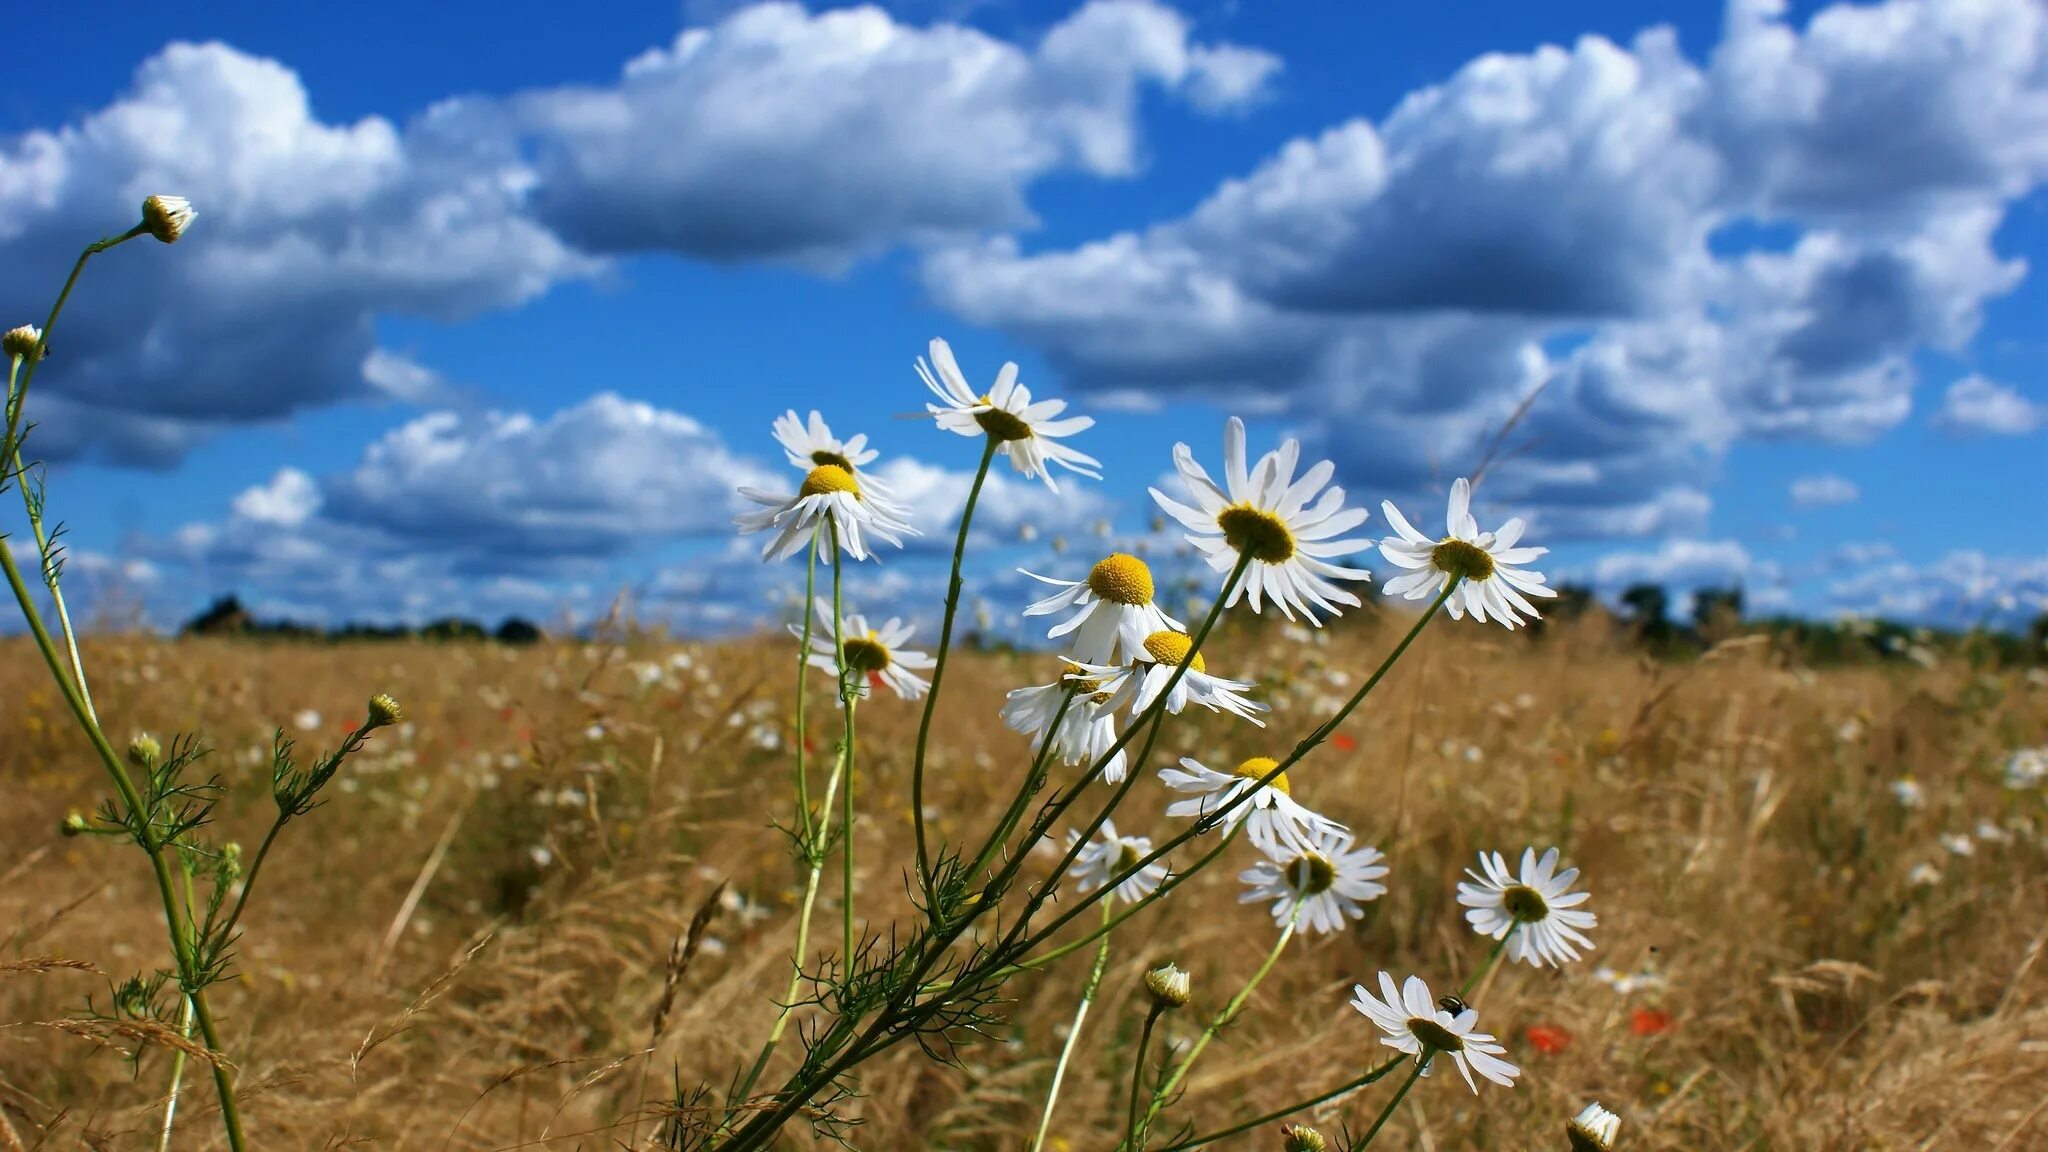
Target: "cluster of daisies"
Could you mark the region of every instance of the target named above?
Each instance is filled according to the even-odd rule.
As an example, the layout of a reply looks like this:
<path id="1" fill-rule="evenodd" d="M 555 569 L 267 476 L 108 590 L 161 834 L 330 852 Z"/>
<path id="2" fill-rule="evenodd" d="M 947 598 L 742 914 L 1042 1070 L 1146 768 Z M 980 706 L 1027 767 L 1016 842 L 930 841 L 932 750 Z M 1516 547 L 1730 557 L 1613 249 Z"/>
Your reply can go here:
<path id="1" fill-rule="evenodd" d="M 1180 443 L 1173 452 L 1182 495 L 1150 494 L 1209 566 L 1227 577 L 1223 608 L 1245 603 L 1315 627 L 1362 602 L 1344 584 L 1368 581 L 1371 573 L 1343 562 L 1374 548 L 1402 573 L 1382 586 L 1385 595 L 1438 600 L 1449 614 L 1516 627 L 1539 614 L 1532 600 L 1555 595 L 1541 574 L 1523 567 L 1547 551 L 1524 545 L 1521 519 L 1483 531 L 1472 513 L 1469 482 L 1453 483 L 1442 536 L 1425 536 L 1390 501 L 1381 505 L 1394 534 L 1375 541 L 1357 533 L 1369 512 L 1348 506 L 1329 460 L 1302 467 L 1301 444 L 1291 438 L 1253 461 L 1241 420 L 1226 423 L 1220 482 Z M 1046 757 L 1119 784 L 1132 769 L 1124 747 L 1138 718 L 1199 707 L 1265 725 L 1254 682 L 1213 671 L 1188 627 L 1157 603 L 1154 575 L 1141 557 L 1118 551 L 1100 559 L 1079 579 L 1023 571 L 1050 591 L 1022 612 L 1048 621 L 1047 638 L 1062 644 L 1058 679 L 1010 691 L 1001 718 Z M 1387 891 L 1385 855 L 1297 797 L 1281 761 L 1256 756 L 1224 771 L 1188 757 L 1158 773 L 1175 798 L 1164 812 L 1246 840 L 1259 858 L 1240 873 L 1242 902 L 1266 904 L 1274 922 L 1288 932 L 1335 933 Z M 815 411 L 806 422 L 791 411 L 775 423 L 775 435 L 804 476 L 794 493 L 741 489 L 761 510 L 738 518 L 741 530 L 770 534 L 762 555 L 774 561 L 813 547 L 820 556 L 862 558 L 917 531 L 871 466 L 876 455 L 861 437 L 840 441 Z M 935 339 L 916 369 L 936 401 L 926 406 L 940 427 L 984 442 L 1022 475 L 1056 488 L 1053 467 L 1095 478 L 1097 462 L 1062 441 L 1093 425 L 1088 417 L 1063 417 L 1064 401 L 1035 400 L 1008 363 L 985 393 L 970 386 L 946 343 Z M 1501 854 L 1484 852 L 1457 891 L 1468 921 L 1507 960 L 1541 967 L 1579 960 L 1596 922 L 1557 851 L 1529 848 L 1514 867 Z M 1381 972 L 1377 992 L 1358 985 L 1351 1004 L 1380 1030 L 1384 1044 L 1423 1062 L 1447 1056 L 1476 1090 L 1475 1075 L 1508 1086 L 1519 1073 L 1461 1000 L 1433 997 L 1425 980 Z M 905 699 L 925 695 L 931 656 L 905 648 L 913 629 L 898 619 L 872 628 L 864 617 L 816 600 L 808 630 L 812 664 L 859 673 L 862 691 L 884 688 Z M 1130 905 L 1153 898 L 1173 874 L 1148 837 L 1122 831 L 1106 817 L 1085 844 L 1069 832 L 1074 886 Z M 1604 1113 L 1584 1118 L 1591 1131 L 1605 1129 Z"/>

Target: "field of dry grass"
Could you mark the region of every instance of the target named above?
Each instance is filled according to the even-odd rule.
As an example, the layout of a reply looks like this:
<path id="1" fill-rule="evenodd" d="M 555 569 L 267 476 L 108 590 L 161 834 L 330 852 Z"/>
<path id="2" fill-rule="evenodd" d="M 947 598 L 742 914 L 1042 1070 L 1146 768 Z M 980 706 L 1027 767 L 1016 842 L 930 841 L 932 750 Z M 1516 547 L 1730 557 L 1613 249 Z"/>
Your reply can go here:
<path id="1" fill-rule="evenodd" d="M 1592 1098 L 1623 1114 L 1623 1149 L 2023 1149 L 2048 1147 L 2048 881 L 2043 794 L 2004 786 L 2006 756 L 2048 732 L 2048 689 L 2038 677 L 1948 665 L 1801 670 L 1757 644 L 1726 646 L 1701 663 L 1651 667 L 1587 628 L 1538 641 L 1440 622 L 1330 744 L 1294 772 L 1296 794 L 1388 852 L 1390 890 L 1349 933 L 1298 944 L 1202 1063 L 1167 1122 L 1205 1130 L 1350 1077 L 1385 1053 L 1346 996 L 1381 968 L 1452 984 L 1485 955 L 1460 918 L 1453 885 L 1475 851 L 1557 843 L 1583 869 L 1600 921 L 1593 960 L 1562 970 L 1504 969 L 1472 999 L 1525 1075 L 1512 1091 L 1435 1076 L 1407 1098 L 1381 1148 L 1563 1149 L 1563 1120 Z M 218 833 L 247 840 L 264 829 L 270 724 L 312 747 L 335 743 L 373 690 L 394 693 L 409 715 L 348 766 L 325 807 L 291 826 L 251 908 L 238 978 L 214 992 L 258 1148 L 599 1149 L 632 1139 L 637 1101 L 659 1099 L 674 1079 L 724 1084 L 760 1043 L 785 976 L 800 875 L 772 821 L 789 818 L 786 645 L 686 645 L 639 637 L 613 644 L 271 646 L 220 641 L 92 640 L 86 657 L 109 732 L 202 732 L 231 791 Z M 105 1000 L 109 981 L 161 963 L 165 938 L 146 868 L 131 845 L 56 834 L 65 814 L 97 804 L 106 782 L 25 642 L 0 647 L 0 1108 L 0 1147 L 153 1148 L 170 1054 L 152 1046 L 135 1068 L 114 1048 L 48 1025 Z M 1236 902 L 1245 851 L 1122 930 L 1054 1123 L 1056 1149 L 1103 1149 L 1114 1143 L 1148 964 L 1171 958 L 1194 972 L 1196 1006 L 1161 1025 L 1186 1036 L 1237 987 L 1274 939 L 1265 910 Z M 909 1044 L 869 1067 L 852 1142 L 865 1149 L 1025 1147 L 1087 964 L 1086 954 L 1012 984 L 1011 1037 L 966 1050 L 960 1069 L 934 1067 Z M 1277 711 L 1270 732 L 1208 718 L 1168 727 L 1161 752 L 1231 761 L 1292 745 L 1395 639 L 1394 625 L 1353 622 L 1313 645 L 1233 619 L 1209 648 L 1218 664 L 1257 673 Z M 972 654 L 954 665 L 936 739 L 932 798 L 941 835 L 975 835 L 1016 782 L 1026 748 L 994 719 L 1004 688 L 1049 679 L 1047 657 Z M 862 710 L 859 851 L 862 910 L 877 921 L 902 911 L 913 706 L 886 699 Z M 649 1052 L 671 941 L 721 880 L 731 886 Z M 207 1080 L 191 1076 L 177 1147 L 219 1147 Z M 1132 831 L 1166 832 L 1161 788 L 1148 780 L 1118 822 Z M 1369 1124 L 1386 1086 L 1317 1110 L 1324 1129 Z M 49 956 L 97 968 L 10 971 Z M 1278 1149 L 1270 1129 L 1220 1146 Z M 1910 776 L 1925 804 L 1902 805 L 1892 784 Z M 837 924 L 831 884 L 819 923 Z"/>

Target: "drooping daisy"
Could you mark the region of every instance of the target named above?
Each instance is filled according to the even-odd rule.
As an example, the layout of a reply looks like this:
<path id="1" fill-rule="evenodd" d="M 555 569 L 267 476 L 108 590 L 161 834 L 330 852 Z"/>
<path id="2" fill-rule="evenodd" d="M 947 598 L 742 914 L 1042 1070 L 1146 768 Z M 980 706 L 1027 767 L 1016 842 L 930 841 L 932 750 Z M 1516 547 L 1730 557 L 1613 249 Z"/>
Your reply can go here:
<path id="1" fill-rule="evenodd" d="M 742 534 L 776 529 L 777 533 L 763 549 L 763 559 L 773 561 L 792 556 L 805 547 L 812 533 L 829 519 L 845 552 L 857 560 L 866 559 L 873 550 L 865 536 L 872 536 L 901 547 L 902 536 L 919 534 L 908 522 L 906 510 L 893 503 L 844 467 L 830 463 L 817 465 L 810 470 L 793 496 L 742 486 L 739 494 L 765 507 L 734 518 Z M 828 546 L 828 533 L 819 533 L 820 548 Z"/>
<path id="2" fill-rule="evenodd" d="M 1452 485 L 1446 521 L 1447 536 L 1433 541 L 1416 530 L 1392 503 L 1383 501 L 1383 512 L 1398 535 L 1382 538 L 1379 548 L 1388 561 L 1410 571 L 1385 583 L 1383 593 L 1417 600 L 1438 595 L 1453 575 L 1464 577 L 1445 605 L 1454 619 L 1469 611 L 1482 623 L 1490 616 L 1511 630 L 1524 621 L 1517 611 L 1535 619 L 1541 615 L 1526 597 L 1555 597 L 1542 574 L 1517 567 L 1548 553 L 1548 548 L 1516 547 L 1526 527 L 1520 517 L 1508 520 L 1497 533 L 1481 532 L 1470 510 L 1470 484 L 1461 477 Z"/>
<path id="3" fill-rule="evenodd" d="M 1255 468 L 1247 469 L 1244 422 L 1232 416 L 1225 427 L 1225 487 L 1213 482 L 1184 443 L 1174 446 L 1175 465 L 1195 506 L 1181 504 L 1153 488 L 1151 494 L 1162 509 L 1192 532 L 1186 537 L 1217 571 L 1231 572 L 1242 555 L 1252 557 L 1245 575 L 1229 596 L 1229 606 L 1247 594 L 1254 613 L 1268 597 L 1289 621 L 1298 613 L 1320 626 L 1317 607 L 1332 617 L 1341 613 L 1337 605 L 1359 606 L 1358 597 L 1334 584 L 1333 580 L 1369 581 L 1371 573 L 1332 562 L 1371 547 L 1367 539 L 1335 539 L 1365 522 L 1367 510 L 1343 508 L 1344 489 L 1328 486 L 1335 466 L 1326 459 L 1295 478 L 1301 445 L 1291 438 L 1262 457 Z"/>
<path id="4" fill-rule="evenodd" d="M 1055 463 L 1078 474 L 1099 479 L 1098 460 L 1056 442 L 1093 426 L 1093 417 L 1056 418 L 1067 406 L 1064 400 L 1050 399 L 1032 403 L 1029 389 L 1017 382 L 1018 368 L 1014 362 L 1005 362 L 991 391 L 980 395 L 969 387 L 946 341 L 934 338 L 929 345 L 931 366 L 920 357 L 916 365 L 920 376 L 941 404 L 926 404 L 940 427 L 968 437 L 987 435 L 1025 478 L 1042 477 L 1050 490 L 1058 491 L 1049 466 Z"/>
<path id="5" fill-rule="evenodd" d="M 1154 602 L 1154 583 L 1149 566 L 1140 558 L 1117 552 L 1096 563 L 1085 581 L 1064 581 L 1019 569 L 1029 578 L 1061 588 L 1060 592 L 1027 606 L 1023 614 L 1028 617 L 1056 613 L 1073 607 L 1080 610 L 1048 631 L 1049 639 L 1074 634 L 1070 655 L 1079 662 L 1104 666 L 1116 661 L 1119 645 L 1128 659 L 1143 649 L 1147 637 L 1159 632 L 1185 630 L 1180 622 L 1165 614 Z"/>
<path id="6" fill-rule="evenodd" d="M 1297 923 L 1303 929 L 1326 934 L 1340 930 L 1347 920 L 1363 917 L 1361 902 L 1373 900 L 1388 891 L 1378 880 L 1388 874 L 1382 853 L 1370 846 L 1353 850 L 1354 837 L 1344 832 L 1324 831 L 1312 836 L 1312 847 L 1267 853 L 1269 857 L 1241 873 L 1239 879 L 1250 888 L 1239 896 L 1241 904 L 1270 900 L 1275 924 Z"/>
<path id="7" fill-rule="evenodd" d="M 842 617 L 840 632 L 844 642 L 845 664 L 860 680 L 859 696 L 866 698 L 872 689 L 887 688 L 903 699 L 920 699 L 930 687 L 928 681 L 915 673 L 933 668 L 935 660 L 925 652 L 902 649 L 915 629 L 894 616 L 873 629 L 861 614 L 849 613 Z M 813 601 L 814 621 L 811 632 L 809 664 L 830 673 L 838 670 L 831 602 L 821 597 Z M 791 624 L 790 633 L 802 637 L 801 628 Z"/>
<path id="8" fill-rule="evenodd" d="M 1592 950 L 1593 942 L 1582 933 L 1596 925 L 1596 915 L 1578 908 L 1590 895 L 1568 891 L 1580 872 L 1575 868 L 1558 871 L 1559 850 L 1548 849 L 1539 860 L 1532 846 L 1524 851 L 1518 876 L 1510 871 L 1501 853 L 1480 852 L 1479 861 L 1485 875 L 1467 870 L 1474 883 L 1459 883 L 1458 901 L 1467 908 L 1466 918 L 1477 933 L 1497 941 L 1508 935 L 1506 954 L 1510 961 L 1521 960 L 1537 967 L 1558 966 L 1580 958 L 1579 949 Z"/>
<path id="9" fill-rule="evenodd" d="M 1065 765 L 1092 764 L 1116 744 L 1117 731 L 1112 710 L 1107 706 L 1110 696 L 1094 678 L 1070 676 L 1053 684 L 1010 690 L 1001 714 L 1006 726 L 1030 737 L 1034 753 L 1050 738 L 1054 741 L 1054 753 Z M 1113 783 L 1122 781 L 1127 769 L 1127 757 L 1120 748 L 1105 767 L 1104 778 Z M 1070 690 L 1076 695 L 1062 716 L 1059 707 Z M 1057 716 L 1058 731 L 1050 731 Z"/>
<path id="10" fill-rule="evenodd" d="M 1567 1135 L 1571 1152 L 1611 1152 L 1621 1120 L 1618 1115 L 1601 1107 L 1597 1102 L 1591 1102 L 1567 1124 Z"/>
<path id="11" fill-rule="evenodd" d="M 1346 833 L 1345 827 L 1305 807 L 1291 798 L 1291 787 L 1284 772 L 1262 787 L 1257 783 L 1277 767 L 1277 761 L 1259 756 L 1245 761 L 1232 773 L 1217 772 L 1192 758 L 1183 757 L 1180 768 L 1161 768 L 1160 778 L 1171 790 L 1196 794 L 1170 804 L 1166 811 L 1168 816 L 1206 817 L 1227 807 L 1247 791 L 1251 797 L 1224 813 L 1221 826 L 1227 831 L 1243 823 L 1253 844 L 1270 855 L 1285 851 L 1315 851 L 1316 836 L 1327 832 Z"/>
<path id="12" fill-rule="evenodd" d="M 1131 869 L 1154 850 L 1152 841 L 1146 837 L 1119 835 L 1112 821 L 1106 819 L 1096 838 L 1089 841 L 1076 857 L 1070 873 L 1077 878 L 1077 892 L 1085 894 L 1107 885 L 1117 876 Z M 1140 869 L 1113 889 L 1114 897 L 1126 903 L 1134 903 L 1157 890 L 1168 874 L 1167 865 L 1155 861 Z M 1079 834 L 1069 831 L 1066 842 L 1071 847 Z"/>
<path id="13" fill-rule="evenodd" d="M 888 487 L 870 472 L 862 471 L 880 455 L 877 451 L 868 447 L 866 434 L 858 434 L 844 441 L 834 436 L 818 410 L 809 412 L 808 424 L 793 409 L 774 420 L 773 435 L 784 448 L 790 465 L 806 471 L 824 465 L 833 465 L 853 474 L 865 492 L 888 499 L 892 494 Z"/>
<path id="14" fill-rule="evenodd" d="M 1203 655 L 1195 653 L 1189 663 L 1192 639 L 1178 631 L 1159 631 L 1145 638 L 1129 663 L 1117 666 L 1081 664 L 1084 673 L 1097 679 L 1110 697 L 1104 708 L 1111 712 L 1127 708 L 1134 717 L 1151 706 L 1183 663 L 1189 664 L 1166 697 L 1164 709 L 1177 715 L 1191 702 L 1216 711 L 1229 712 L 1264 727 L 1257 714 L 1271 710 L 1269 706 L 1242 696 L 1256 684 L 1208 675 Z"/>
<path id="15" fill-rule="evenodd" d="M 1451 996 L 1435 1001 L 1423 979 L 1411 975 L 1398 990 L 1389 972 L 1379 973 L 1380 996 L 1375 996 L 1362 985 L 1355 985 L 1351 1006 L 1372 1021 L 1383 1033 L 1383 1045 L 1420 1058 L 1426 1050 L 1451 1057 L 1476 1095 L 1474 1072 L 1502 1086 L 1511 1087 L 1520 1070 L 1499 1057 L 1506 1051 L 1492 1035 L 1473 1031 L 1477 1012 Z"/>

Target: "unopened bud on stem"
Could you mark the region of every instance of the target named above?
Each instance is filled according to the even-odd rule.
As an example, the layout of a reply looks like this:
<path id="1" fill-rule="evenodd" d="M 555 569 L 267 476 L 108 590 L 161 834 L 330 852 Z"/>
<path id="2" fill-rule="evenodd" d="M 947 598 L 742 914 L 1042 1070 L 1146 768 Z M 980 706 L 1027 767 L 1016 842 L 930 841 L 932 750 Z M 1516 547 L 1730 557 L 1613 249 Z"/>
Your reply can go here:
<path id="1" fill-rule="evenodd" d="M 139 768 L 148 768 L 154 765 L 163 752 L 161 746 L 155 738 L 145 733 L 137 736 L 131 742 L 126 753 L 131 764 Z"/>
<path id="2" fill-rule="evenodd" d="M 1166 1011 L 1183 1007 L 1190 1001 L 1191 985 L 1189 973 L 1170 963 L 1145 973 L 1144 983 L 1156 1011 Z"/>
<path id="3" fill-rule="evenodd" d="M 152 195 L 145 200 L 142 210 L 142 225 L 154 237 L 167 244 L 176 242 L 197 214 L 186 198 L 177 196 Z"/>
<path id="4" fill-rule="evenodd" d="M 1283 1125 L 1281 1129 L 1284 1152 L 1325 1152 L 1327 1145 L 1326 1138 L 1317 1129 L 1304 1125 Z"/>
<path id="5" fill-rule="evenodd" d="M 365 727 L 370 730 L 395 724 L 403 720 L 403 710 L 397 701 L 390 695 L 380 693 L 370 698 L 368 705 L 368 717 Z"/>

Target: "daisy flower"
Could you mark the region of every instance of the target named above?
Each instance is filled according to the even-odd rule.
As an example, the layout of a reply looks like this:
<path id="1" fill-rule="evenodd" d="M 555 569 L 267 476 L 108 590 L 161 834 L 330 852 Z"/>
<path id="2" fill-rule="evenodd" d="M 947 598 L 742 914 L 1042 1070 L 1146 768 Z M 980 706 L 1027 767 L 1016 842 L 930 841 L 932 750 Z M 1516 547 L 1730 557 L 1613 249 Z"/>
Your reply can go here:
<path id="1" fill-rule="evenodd" d="M 1459 883 L 1458 901 L 1467 908 L 1466 918 L 1478 934 L 1497 940 L 1507 936 L 1506 955 L 1510 961 L 1521 960 L 1537 967 L 1556 966 L 1580 958 L 1578 949 L 1595 947 L 1582 931 L 1596 926 L 1595 914 L 1576 908 L 1589 898 L 1588 893 L 1568 891 L 1580 872 L 1575 868 L 1558 871 L 1559 850 L 1551 847 L 1539 860 L 1532 846 L 1522 854 L 1519 877 L 1510 871 L 1502 854 L 1482 852 L 1478 856 L 1484 875 L 1467 870 L 1474 883 Z"/>
<path id="2" fill-rule="evenodd" d="M 1362 985 L 1355 985 L 1351 1006 L 1371 1020 L 1383 1032 L 1383 1045 L 1420 1058 L 1425 1050 L 1450 1056 L 1476 1095 L 1475 1073 L 1502 1086 L 1511 1087 L 1520 1070 L 1499 1057 L 1506 1051 L 1490 1034 L 1473 1031 L 1477 1012 L 1452 996 L 1433 1001 L 1428 986 L 1420 977 L 1410 976 L 1398 990 L 1390 974 L 1383 971 L 1379 974 L 1380 996 L 1375 996 Z"/>
<path id="3" fill-rule="evenodd" d="M 1591 1102 L 1567 1124 L 1567 1135 L 1572 1152 L 1609 1152 L 1612 1148 L 1621 1122 L 1618 1115 L 1603 1108 L 1596 1102 Z"/>
<path id="4" fill-rule="evenodd" d="M 1370 572 L 1331 562 L 1371 547 L 1367 539 L 1334 539 L 1364 522 L 1368 514 L 1364 509 L 1343 509 L 1344 489 L 1327 486 L 1335 468 L 1327 459 L 1294 477 L 1301 445 L 1291 438 L 1261 458 L 1255 468 L 1247 469 L 1244 422 L 1233 416 L 1226 425 L 1224 451 L 1225 485 L 1219 487 L 1196 461 L 1186 443 L 1175 444 L 1175 466 L 1194 505 L 1181 504 L 1154 488 L 1149 491 L 1161 508 L 1191 531 L 1186 538 L 1218 572 L 1231 572 L 1241 556 L 1252 558 L 1243 580 L 1231 590 L 1228 606 L 1247 595 L 1254 613 L 1268 597 L 1289 621 L 1299 613 L 1318 626 L 1317 607 L 1331 616 L 1340 614 L 1338 605 L 1359 606 L 1358 597 L 1334 585 L 1331 580 L 1370 580 Z"/>
<path id="5" fill-rule="evenodd" d="M 1461 476 L 1452 486 L 1446 520 L 1447 536 L 1433 541 L 1417 531 L 1391 502 L 1383 501 L 1383 512 L 1398 535 L 1384 538 L 1378 547 L 1389 562 L 1411 571 L 1387 581 L 1382 592 L 1413 600 L 1436 596 L 1453 576 L 1463 577 L 1446 605 L 1454 619 L 1468 611 L 1482 623 L 1490 616 L 1511 630 L 1524 621 L 1517 611 L 1535 619 L 1541 616 L 1526 597 L 1555 597 L 1542 574 L 1516 567 L 1546 554 L 1548 548 L 1516 547 L 1526 527 L 1522 518 L 1511 519 L 1496 533 L 1481 532 L 1470 510 L 1470 484 Z"/>
<path id="6" fill-rule="evenodd" d="M 902 699 L 919 699 L 927 692 L 930 683 L 916 672 L 931 669 L 935 662 L 926 652 L 902 649 L 915 629 L 894 616 L 883 623 L 879 629 L 869 627 L 863 615 L 848 612 L 841 620 L 845 666 L 860 678 L 860 697 L 867 698 L 871 690 L 886 687 Z M 813 667 L 837 673 L 832 605 L 822 597 L 813 600 L 814 622 L 810 639 L 809 662 Z M 791 624 L 790 633 L 802 637 L 801 629 Z"/>
<path id="7" fill-rule="evenodd" d="M 903 536 L 919 534 L 907 521 L 907 512 L 846 468 L 829 463 L 811 467 L 795 494 L 783 494 L 750 487 L 739 487 L 740 494 L 764 508 L 735 517 L 735 523 L 743 534 L 776 529 L 776 534 L 763 549 L 764 560 L 780 560 L 799 552 L 819 526 L 829 520 L 836 528 L 841 547 L 856 560 L 866 559 L 873 550 L 864 533 L 900 547 Z M 826 546 L 823 534 L 819 536 L 821 550 Z"/>
<path id="8" fill-rule="evenodd" d="M 1278 925 L 1296 924 L 1319 933 L 1332 933 L 1343 928 L 1346 920 L 1363 917 L 1361 902 L 1373 900 L 1388 891 L 1378 880 L 1388 874 L 1382 853 L 1370 846 L 1353 850 L 1354 838 L 1346 832 L 1324 831 L 1313 835 L 1311 847 L 1268 853 L 1269 858 L 1240 873 L 1239 879 L 1251 888 L 1240 895 L 1240 904 L 1272 900 L 1272 916 Z"/>
<path id="9" fill-rule="evenodd" d="M 1000 714 L 1006 725 L 1014 731 L 1030 736 L 1032 751 L 1037 752 L 1049 737 L 1054 741 L 1054 751 L 1064 765 L 1092 764 L 1116 744 L 1117 732 L 1112 709 L 1104 707 L 1110 696 L 1094 678 L 1069 677 L 1052 684 L 1010 690 Z M 1127 757 L 1120 748 L 1105 768 L 1104 777 L 1112 783 L 1121 781 L 1127 770 Z M 1070 690 L 1076 695 L 1061 716 L 1060 704 Z M 1060 718 L 1057 732 L 1050 731 L 1056 715 Z"/>
<path id="10" fill-rule="evenodd" d="M 782 446 L 791 465 L 805 471 L 824 465 L 832 465 L 854 475 L 867 493 L 887 498 L 892 495 L 887 486 L 871 473 L 862 471 L 880 455 L 876 450 L 867 447 L 867 435 L 859 434 L 843 441 L 834 436 L 818 410 L 810 411 L 807 423 L 792 409 L 774 421 L 773 434 Z"/>
<path id="11" fill-rule="evenodd" d="M 1112 821 L 1106 819 L 1096 839 L 1090 841 L 1075 858 L 1071 874 L 1077 877 L 1077 891 L 1084 894 L 1106 886 L 1117 876 L 1129 870 L 1153 850 L 1152 840 L 1145 837 L 1119 835 Z M 1162 862 L 1152 862 L 1113 888 L 1114 897 L 1126 903 L 1134 903 L 1157 890 L 1168 874 L 1168 868 Z M 1077 833 L 1069 832 L 1066 840 L 1070 847 L 1079 838 Z"/>
<path id="12" fill-rule="evenodd" d="M 1129 664 L 1113 666 L 1081 664 L 1083 671 L 1097 679 L 1110 698 L 1103 708 L 1110 713 L 1128 707 L 1133 717 L 1151 706 L 1183 663 L 1189 664 L 1166 697 L 1165 710 L 1177 715 L 1191 702 L 1218 712 L 1231 712 L 1263 728 L 1264 724 L 1255 714 L 1270 711 L 1270 706 L 1250 700 L 1241 694 L 1255 686 L 1253 682 L 1210 676 L 1206 671 L 1206 662 L 1199 652 L 1189 661 L 1192 638 L 1176 631 L 1158 631 L 1145 638 Z"/>
<path id="13" fill-rule="evenodd" d="M 1155 585 L 1148 565 L 1138 557 L 1116 552 L 1095 564 L 1085 581 L 1064 581 L 1019 569 L 1026 576 L 1062 590 L 1030 605 L 1023 612 L 1026 617 L 1053 614 L 1072 608 L 1078 611 L 1048 631 L 1049 639 L 1074 634 L 1070 655 L 1079 662 L 1104 666 L 1116 660 L 1119 645 L 1127 656 L 1134 656 L 1152 633 L 1185 630 L 1180 622 L 1165 614 L 1154 602 Z"/>
<path id="14" fill-rule="evenodd" d="M 1232 773 L 1218 772 L 1189 757 L 1180 760 L 1181 769 L 1161 768 L 1160 778 L 1171 790 L 1196 794 L 1190 798 L 1173 802 L 1166 810 L 1167 816 L 1207 817 L 1233 803 L 1240 795 L 1250 792 L 1250 799 L 1229 809 L 1222 817 L 1222 826 L 1228 831 L 1243 823 L 1253 844 L 1272 856 L 1284 851 L 1315 851 L 1317 835 L 1349 830 L 1293 800 L 1289 782 L 1284 772 L 1262 787 L 1257 782 L 1277 767 L 1277 761 L 1259 756 L 1245 761 Z"/>
<path id="15" fill-rule="evenodd" d="M 1098 460 L 1056 442 L 1060 439 L 1085 430 L 1094 424 L 1092 417 L 1055 418 L 1066 408 L 1065 400 L 1049 399 L 1033 403 L 1029 389 L 1017 382 L 1018 368 L 1014 362 L 1005 362 L 991 391 L 980 395 L 969 387 L 946 341 L 934 338 L 929 345 L 931 366 L 920 357 L 916 366 L 920 377 L 942 404 L 926 404 L 940 427 L 969 437 L 987 434 L 1024 478 L 1042 477 L 1050 490 L 1058 490 L 1049 468 L 1054 463 L 1078 474 L 1099 479 Z"/>

